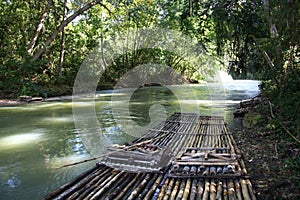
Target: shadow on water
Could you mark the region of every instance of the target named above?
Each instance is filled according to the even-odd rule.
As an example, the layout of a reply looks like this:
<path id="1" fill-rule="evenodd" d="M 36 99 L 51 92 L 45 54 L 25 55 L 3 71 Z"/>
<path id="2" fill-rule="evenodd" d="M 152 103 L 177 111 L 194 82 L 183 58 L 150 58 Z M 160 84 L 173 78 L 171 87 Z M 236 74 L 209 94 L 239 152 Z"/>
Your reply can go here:
<path id="1" fill-rule="evenodd" d="M 228 83 L 218 84 L 188 85 L 164 87 L 160 86 L 139 88 L 133 91 L 129 89 L 119 89 L 115 91 L 110 90 L 97 92 L 96 97 L 84 99 L 77 106 L 84 108 L 95 104 L 96 117 L 99 123 L 99 127 L 90 127 L 90 129 L 82 129 L 74 125 L 71 100 L 57 101 L 45 103 L 30 104 L 14 107 L 0 107 L 0 199 L 39 199 L 48 192 L 56 188 L 94 165 L 94 161 L 80 165 L 61 169 L 56 168 L 66 164 L 88 159 L 104 152 L 106 147 L 113 143 L 121 144 L 132 140 L 136 137 L 127 133 L 117 120 L 121 120 L 129 125 L 133 121 L 141 127 L 145 126 L 150 123 L 152 117 L 161 112 L 166 118 L 175 112 L 195 112 L 202 115 L 223 115 L 229 124 L 233 122 L 232 112 L 241 99 L 255 96 L 258 91 L 258 82 L 252 81 L 239 81 Z M 130 115 L 122 112 L 118 113 L 111 106 L 120 106 L 120 110 L 128 109 Z M 124 104 L 122 98 L 131 93 L 128 104 Z M 92 131 L 97 130 L 97 135 Z"/>

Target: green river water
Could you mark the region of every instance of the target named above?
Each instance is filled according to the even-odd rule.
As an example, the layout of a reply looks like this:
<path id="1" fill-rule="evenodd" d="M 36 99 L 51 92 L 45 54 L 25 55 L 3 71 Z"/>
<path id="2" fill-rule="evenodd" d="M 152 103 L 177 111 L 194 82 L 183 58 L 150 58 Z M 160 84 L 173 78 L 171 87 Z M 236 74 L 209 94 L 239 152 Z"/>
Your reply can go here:
<path id="1" fill-rule="evenodd" d="M 71 167 L 59 169 L 62 165 L 88 159 L 102 154 L 108 145 L 115 143 L 120 144 L 130 141 L 144 133 L 150 128 L 175 112 L 192 112 L 203 115 L 219 115 L 224 116 L 226 121 L 233 127 L 234 123 L 232 112 L 241 99 L 255 96 L 258 92 L 258 81 L 236 81 L 222 84 L 212 83 L 200 85 L 189 85 L 162 87 L 146 87 L 135 89 L 125 89 L 100 91 L 96 93 L 95 97 L 78 98 L 74 100 L 70 99 L 49 99 L 49 102 L 35 103 L 12 107 L 0 107 L 0 199 L 10 200 L 14 199 L 23 200 L 39 199 L 56 188 L 95 165 L 95 161 L 89 162 Z"/>

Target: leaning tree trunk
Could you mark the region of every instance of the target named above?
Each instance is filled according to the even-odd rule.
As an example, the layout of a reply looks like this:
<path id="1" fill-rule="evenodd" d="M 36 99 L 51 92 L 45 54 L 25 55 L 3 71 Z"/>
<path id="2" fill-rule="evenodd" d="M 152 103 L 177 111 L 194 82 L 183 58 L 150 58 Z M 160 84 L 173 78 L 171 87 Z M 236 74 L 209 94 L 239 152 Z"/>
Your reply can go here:
<path id="1" fill-rule="evenodd" d="M 105 8 L 110 13 L 111 13 L 109 9 L 103 4 L 100 2 L 103 0 L 97 0 L 90 3 L 89 3 L 76 11 L 70 16 L 66 19 L 54 30 L 50 36 L 44 43 L 40 49 L 38 49 L 32 57 L 30 61 L 32 62 L 37 60 L 46 50 L 49 45 L 53 42 L 56 37 L 64 28 L 66 26 L 75 19 L 75 18 L 91 8 L 98 4 L 99 4 Z"/>
<path id="2" fill-rule="evenodd" d="M 47 16 L 51 6 L 52 6 L 53 2 L 52 0 L 48 0 L 48 2 L 45 9 L 42 14 L 39 21 L 35 31 L 31 38 L 31 39 L 26 49 L 29 54 L 31 54 L 32 53 L 35 46 L 37 40 L 44 25 L 45 20 Z"/>

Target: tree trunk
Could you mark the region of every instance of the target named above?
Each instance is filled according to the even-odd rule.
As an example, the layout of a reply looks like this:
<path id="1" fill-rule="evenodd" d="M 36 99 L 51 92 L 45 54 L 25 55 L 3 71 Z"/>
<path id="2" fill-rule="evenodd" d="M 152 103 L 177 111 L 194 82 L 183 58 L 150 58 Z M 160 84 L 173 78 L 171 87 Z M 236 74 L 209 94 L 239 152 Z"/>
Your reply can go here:
<path id="1" fill-rule="evenodd" d="M 193 17 L 193 0 L 189 0 L 189 7 L 190 17 Z"/>
<path id="2" fill-rule="evenodd" d="M 111 14 L 110 10 L 103 4 L 99 1 L 103 1 L 101 0 L 97 0 L 90 3 L 89 3 L 76 11 L 69 17 L 63 21 L 62 22 L 53 32 L 47 40 L 45 41 L 43 46 L 39 49 L 36 52 L 32 57 L 30 61 L 32 62 L 37 60 L 46 50 L 49 45 L 53 42 L 56 37 L 64 28 L 66 26 L 75 19 L 75 18 L 96 5 L 99 4 L 105 8 Z"/>
<path id="3" fill-rule="evenodd" d="M 30 54 L 32 53 L 35 46 L 37 40 L 43 27 L 44 23 L 45 20 L 47 16 L 51 6 L 52 6 L 53 2 L 52 0 L 48 0 L 48 2 L 45 9 L 42 14 L 39 21 L 35 31 L 28 45 L 26 51 Z"/>
<path id="4" fill-rule="evenodd" d="M 61 49 L 60 53 L 59 62 L 57 73 L 57 83 L 60 83 L 61 73 L 63 65 L 64 56 L 65 48 L 65 26 L 62 31 L 61 38 Z M 67 5 L 67 0 L 64 0 L 63 13 L 63 21 L 65 21 L 67 14 L 66 3 Z"/>

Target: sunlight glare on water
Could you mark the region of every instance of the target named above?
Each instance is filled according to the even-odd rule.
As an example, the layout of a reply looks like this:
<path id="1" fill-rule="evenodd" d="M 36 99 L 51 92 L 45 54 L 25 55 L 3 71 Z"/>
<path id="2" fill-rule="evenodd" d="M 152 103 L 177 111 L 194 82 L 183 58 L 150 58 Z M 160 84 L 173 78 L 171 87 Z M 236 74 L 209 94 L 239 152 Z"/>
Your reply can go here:
<path id="1" fill-rule="evenodd" d="M 14 135 L 5 137 L 1 139 L 0 138 L 0 143 L 6 145 L 17 145 L 21 144 L 28 143 L 35 141 L 42 135 L 38 133 L 24 133 L 22 134 Z"/>

